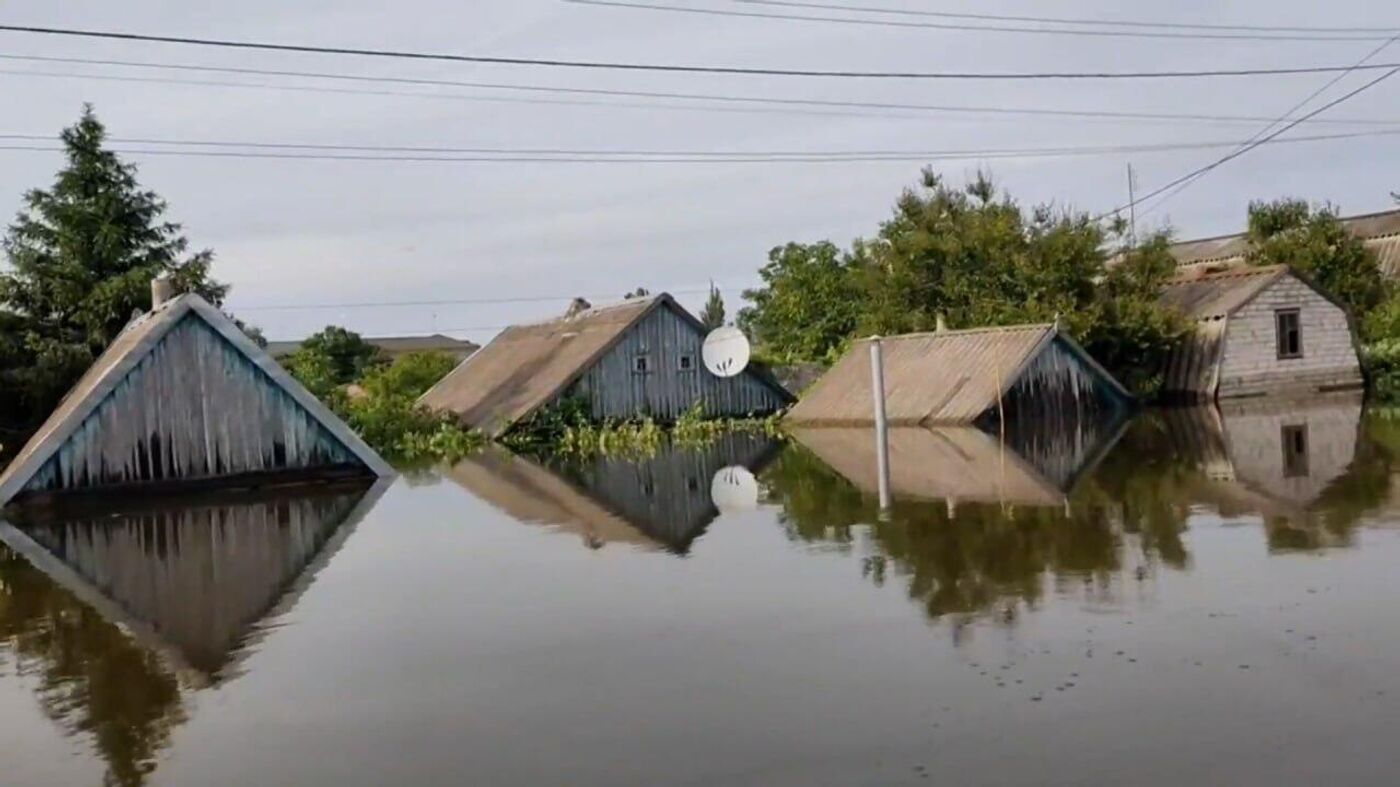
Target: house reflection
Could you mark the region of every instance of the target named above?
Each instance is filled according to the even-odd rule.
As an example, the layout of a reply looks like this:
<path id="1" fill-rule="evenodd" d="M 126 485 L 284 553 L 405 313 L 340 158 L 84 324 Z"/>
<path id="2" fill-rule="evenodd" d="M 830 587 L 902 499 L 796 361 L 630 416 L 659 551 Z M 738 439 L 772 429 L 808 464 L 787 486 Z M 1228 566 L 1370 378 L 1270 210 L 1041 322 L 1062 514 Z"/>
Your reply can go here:
<path id="1" fill-rule="evenodd" d="M 646 458 L 595 457 L 573 461 L 545 462 L 496 448 L 466 459 L 446 472 L 446 477 L 516 520 L 575 535 L 592 550 L 614 543 L 684 555 L 719 513 L 711 496 L 712 479 L 723 467 L 740 466 L 757 473 L 777 452 L 778 443 L 766 435 L 737 432 L 724 435 L 701 448 L 667 444 Z"/>
<path id="2" fill-rule="evenodd" d="M 39 676 L 37 691 L 46 714 L 73 734 L 89 734 L 108 767 L 108 783 L 142 784 L 173 729 L 185 720 L 182 692 L 219 684 L 237 676 L 242 658 L 252 651 L 269 623 L 287 611 L 383 491 L 383 482 L 372 487 L 361 483 L 177 498 L 75 501 L 56 508 L 11 510 L 0 528 L 0 648 L 8 648 L 21 669 Z"/>
<path id="3" fill-rule="evenodd" d="M 1356 484 L 1380 458 L 1367 453 L 1368 443 L 1363 428 L 1363 402 L 1356 394 L 1301 400 L 1264 400 L 1234 402 L 1215 408 L 1174 409 L 1163 412 L 1175 449 L 1193 458 L 1202 470 L 1204 481 L 1199 490 L 1199 502 L 1214 506 L 1225 516 L 1260 515 L 1268 527 L 1271 549 L 1309 549 L 1347 543 L 1356 515 L 1366 508 L 1368 496 Z"/>

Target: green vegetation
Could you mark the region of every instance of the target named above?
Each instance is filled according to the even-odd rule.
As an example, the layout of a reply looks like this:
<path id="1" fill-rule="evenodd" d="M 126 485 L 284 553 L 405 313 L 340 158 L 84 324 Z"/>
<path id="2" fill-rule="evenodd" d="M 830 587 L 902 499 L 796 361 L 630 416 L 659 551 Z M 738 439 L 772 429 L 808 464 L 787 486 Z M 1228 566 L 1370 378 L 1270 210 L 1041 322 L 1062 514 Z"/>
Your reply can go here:
<path id="1" fill-rule="evenodd" d="M 711 282 L 707 300 L 699 318 L 707 330 L 714 330 L 724 325 L 726 321 L 726 309 L 722 295 L 718 288 Z"/>
<path id="2" fill-rule="evenodd" d="M 375 348 L 356 333 L 332 325 L 306 341 L 297 352 L 283 360 L 287 369 L 340 417 L 375 450 L 391 460 L 412 462 L 428 460 L 453 462 L 481 448 L 485 442 L 484 436 L 460 426 L 452 417 L 435 414 L 417 404 L 417 399 L 457 365 L 451 355 L 431 352 L 409 353 L 388 363 Z"/>
<path id="3" fill-rule="evenodd" d="M 209 249 L 192 253 L 179 225 L 165 219 L 167 205 L 157 194 L 140 188 L 134 167 L 104 147 L 106 130 L 88 106 L 77 123 L 60 134 L 67 162 L 48 189 L 32 189 L 2 242 L 9 269 L 0 274 L 0 410 L 11 434 L 22 436 L 49 415 L 62 397 L 135 314 L 151 307 L 150 281 L 160 274 L 171 276 L 177 291 L 198 293 L 215 306 L 221 305 L 230 288 L 210 277 L 213 254 Z"/>
<path id="4" fill-rule="evenodd" d="M 579 399 L 565 399 L 555 406 L 543 408 L 519 424 L 503 437 L 502 442 L 514 449 L 525 453 L 582 456 L 601 454 L 635 457 L 649 457 L 668 444 L 697 447 L 707 445 L 724 434 L 739 431 L 761 432 L 773 436 L 779 435 L 777 415 L 764 418 L 706 418 L 701 402 L 685 412 L 672 424 L 664 425 L 649 417 L 598 422 L 593 419 L 587 402 Z"/>
<path id="5" fill-rule="evenodd" d="M 1130 248 L 1119 231 L 1107 230 L 1088 215 L 1041 205 L 1027 212 L 1009 196 L 999 193 L 988 176 L 980 176 L 962 188 L 952 187 L 927 169 L 918 188 L 906 191 L 873 238 L 856 240 L 846 252 L 827 242 L 776 247 L 760 273 L 765 285 L 745 293 L 752 305 L 740 313 L 740 323 L 757 341 L 761 355 L 777 362 L 832 361 L 856 335 L 904 333 L 933 330 L 941 316 L 953 328 L 1051 321 L 1056 318 L 1104 365 L 1138 393 L 1151 393 L 1159 384 L 1158 371 L 1171 347 L 1191 331 L 1185 319 L 1157 305 L 1157 293 L 1175 268 L 1163 235 Z M 1121 255 L 1121 265 L 1108 265 L 1113 254 Z"/>

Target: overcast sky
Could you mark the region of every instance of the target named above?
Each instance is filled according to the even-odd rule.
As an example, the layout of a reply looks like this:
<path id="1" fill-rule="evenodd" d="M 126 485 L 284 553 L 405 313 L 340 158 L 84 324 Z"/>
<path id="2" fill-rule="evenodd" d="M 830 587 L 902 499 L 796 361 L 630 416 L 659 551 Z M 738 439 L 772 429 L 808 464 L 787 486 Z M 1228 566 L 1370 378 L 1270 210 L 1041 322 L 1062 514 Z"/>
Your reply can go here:
<path id="1" fill-rule="evenodd" d="M 772 246 L 789 241 L 849 240 L 873 232 L 920 168 L 916 162 L 737 164 L 435 163 L 137 157 L 142 183 L 163 195 L 195 246 L 215 249 L 217 277 L 234 284 L 230 307 L 275 338 L 302 336 L 332 322 L 369 334 L 451 332 L 481 340 L 501 324 L 558 313 L 570 294 L 613 298 L 634 287 L 691 291 L 713 279 L 729 291 L 731 312 Z M 0 134 L 54 134 L 91 101 L 115 138 L 463 147 L 720 150 L 935 150 L 1169 143 L 1246 139 L 1263 124 L 1116 121 L 872 111 L 841 114 L 717 111 L 686 102 L 588 98 L 475 89 L 414 87 L 9 60 L 0 64 Z M 1187 41 L 961 32 L 699 15 L 575 5 L 553 0 L 444 0 L 191 3 L 184 0 L 47 0 L 0 5 L 3 23 L 503 56 L 854 70 L 1147 70 L 1351 64 L 1377 45 L 1372 42 Z M 87 41 L 0 32 L 0 54 L 115 59 L 517 84 L 933 104 L 1275 116 L 1330 79 L 1325 75 L 1150 82 L 950 83 L 599 72 L 200 49 L 172 45 Z M 1249 199 L 1293 195 L 1334 202 L 1349 214 L 1386 209 L 1400 183 L 1400 135 L 1263 147 L 1221 168 L 1144 220 L 1174 225 L 1180 238 L 1237 231 Z M 1026 203 L 1050 201 L 1091 211 L 1110 210 L 1126 198 L 1125 165 L 1134 163 L 1145 191 L 1221 155 L 1199 150 L 1068 159 L 1001 160 L 988 164 L 1006 189 Z M 1320 4 L 1298 0 L 1194 0 L 1146 4 L 1066 0 L 1053 5 L 1054 16 L 1242 24 L 1400 27 L 1400 15 L 1383 3 L 1349 0 Z M 13 216 L 25 188 L 48 184 L 62 158 L 51 152 L 0 151 L 0 213 Z M 850 0 L 877 6 L 1031 15 L 1052 13 L 1044 2 Z M 554 296 L 559 300 L 484 305 L 268 310 L 275 305 Z M 1400 121 L 1400 76 L 1328 115 Z M 93 77 L 133 77 L 421 93 L 414 96 L 308 92 L 279 89 L 121 81 Z M 940 163 L 946 176 L 960 182 L 980 164 L 973 160 Z M 723 0 L 656 0 L 709 8 L 757 9 Z M 1301 126 L 1296 133 L 1335 133 L 1359 126 Z M 1365 82 L 1375 73 L 1348 77 L 1329 97 Z M 502 97 L 608 103 L 526 103 Z M 1399 43 L 1376 61 L 1400 61 Z"/>

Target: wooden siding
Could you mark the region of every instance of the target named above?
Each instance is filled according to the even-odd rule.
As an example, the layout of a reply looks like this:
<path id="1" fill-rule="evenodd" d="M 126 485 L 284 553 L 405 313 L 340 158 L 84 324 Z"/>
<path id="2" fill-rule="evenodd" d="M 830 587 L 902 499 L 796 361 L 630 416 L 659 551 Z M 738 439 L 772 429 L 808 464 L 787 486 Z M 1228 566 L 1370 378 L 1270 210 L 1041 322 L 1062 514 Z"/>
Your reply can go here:
<path id="1" fill-rule="evenodd" d="M 699 402 L 703 402 L 704 415 L 714 417 L 773 413 L 787 404 L 786 399 L 777 390 L 749 371 L 732 378 L 718 378 L 703 368 L 700 351 L 705 335 L 690 322 L 663 304 L 629 328 L 613 347 L 595 362 L 563 395 L 581 397 L 588 401 L 594 418 L 630 418 L 646 414 L 662 421 L 672 421 Z M 650 370 L 644 373 L 635 371 L 634 363 L 641 355 L 646 357 Z M 679 370 L 681 356 L 690 356 L 691 370 Z"/>
<path id="2" fill-rule="evenodd" d="M 190 311 L 115 387 L 24 486 L 25 493 L 64 491 L 160 481 L 185 481 L 256 472 L 363 466 L 353 453 L 265 372 Z"/>
<path id="3" fill-rule="evenodd" d="M 1116 424 L 1116 420 L 1128 407 L 1128 399 L 1114 386 L 1108 384 L 1104 375 L 1092 367 L 1058 335 L 1028 362 L 1000 400 L 979 419 L 979 425 L 994 428 L 1004 421 L 1007 434 L 1027 435 L 1034 445 L 1042 442 L 1036 435 L 1059 435 L 1073 441 L 1104 424 Z M 1054 450 L 1062 454 L 1061 446 Z"/>
<path id="4" fill-rule="evenodd" d="M 1360 364 L 1346 312 L 1294 276 L 1284 276 L 1271 284 L 1230 316 L 1225 338 L 1225 348 L 1220 367 L 1218 396 L 1223 399 L 1271 394 L 1312 393 L 1331 388 L 1360 388 L 1362 384 Z M 1301 317 L 1303 354 L 1300 358 L 1278 359 L 1275 314 L 1279 309 L 1298 309 Z"/>

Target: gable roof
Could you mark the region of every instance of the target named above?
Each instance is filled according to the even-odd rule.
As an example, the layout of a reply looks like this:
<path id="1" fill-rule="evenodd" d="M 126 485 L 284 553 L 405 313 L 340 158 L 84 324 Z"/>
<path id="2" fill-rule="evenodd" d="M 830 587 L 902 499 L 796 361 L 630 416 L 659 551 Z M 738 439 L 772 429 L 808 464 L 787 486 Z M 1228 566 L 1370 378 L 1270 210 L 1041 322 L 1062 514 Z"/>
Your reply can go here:
<path id="1" fill-rule="evenodd" d="M 908 334 L 882 338 L 887 416 L 890 426 L 969 423 L 991 408 L 1014 384 L 1028 363 L 1048 345 L 1058 340 L 1127 400 L 1132 396 L 1087 353 L 1052 324 L 1028 325 Z M 871 422 L 874 402 L 869 357 L 870 339 L 862 339 L 815 384 L 784 419 L 792 424 L 855 425 Z"/>
<path id="2" fill-rule="evenodd" d="M 632 328 L 657 309 L 666 307 L 704 333 L 703 325 L 667 293 L 655 296 L 631 299 L 615 305 L 594 308 L 542 322 L 509 327 L 467 359 L 419 399 L 420 403 L 434 410 L 455 413 L 462 422 L 495 438 L 563 392 L 616 344 Z M 747 370 L 790 401 L 792 396 L 757 363 Z"/>
<path id="3" fill-rule="evenodd" d="M 1233 268 L 1218 272 L 1199 274 L 1183 274 L 1167 281 L 1158 302 L 1197 320 L 1224 318 L 1250 302 L 1268 286 L 1291 273 L 1287 266 L 1274 266 Z"/>
<path id="4" fill-rule="evenodd" d="M 1400 275 L 1400 209 L 1340 218 L 1341 222 L 1354 236 L 1363 240 L 1376 254 L 1385 273 L 1391 276 Z M 1168 248 L 1179 266 L 1205 266 L 1213 264 L 1240 264 L 1249 246 L 1244 233 L 1216 237 L 1183 241 L 1173 244 Z"/>
<path id="5" fill-rule="evenodd" d="M 394 474 L 393 469 L 338 418 L 250 339 L 227 316 L 195 294 L 184 294 L 170 300 L 128 325 L 84 374 L 0 477 L 0 505 L 4 505 L 20 492 L 28 481 L 83 424 L 86 419 L 113 390 L 161 341 L 185 317 L 200 319 L 257 367 L 279 388 L 286 393 L 376 476 L 387 477 Z"/>

